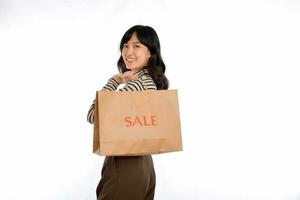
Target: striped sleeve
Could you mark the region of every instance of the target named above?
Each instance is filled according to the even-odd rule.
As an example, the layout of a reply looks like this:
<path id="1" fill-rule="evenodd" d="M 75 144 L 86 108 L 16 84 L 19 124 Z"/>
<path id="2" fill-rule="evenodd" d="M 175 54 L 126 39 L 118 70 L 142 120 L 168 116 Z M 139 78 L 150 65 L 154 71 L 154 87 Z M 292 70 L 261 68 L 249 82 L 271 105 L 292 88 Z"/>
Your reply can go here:
<path id="1" fill-rule="evenodd" d="M 151 90 L 157 90 L 156 84 L 155 84 L 153 80 L 150 76 L 145 75 L 140 78 L 136 80 L 129 81 L 126 86 L 120 89 L 120 91 L 134 91 Z"/>
<path id="2" fill-rule="evenodd" d="M 110 78 L 107 83 L 102 89 L 102 91 L 113 91 L 117 90 L 118 86 L 119 85 L 117 81 L 116 81 L 112 78 Z M 92 124 L 94 123 L 94 116 L 95 102 L 95 98 L 92 104 L 89 109 L 87 116 L 87 121 Z"/>
<path id="3" fill-rule="evenodd" d="M 124 87 L 119 90 L 121 91 L 140 91 L 144 90 L 142 82 L 139 80 L 132 80 L 128 82 L 127 83 Z"/>
<path id="4" fill-rule="evenodd" d="M 90 107 L 90 108 L 87 115 L 87 121 L 92 124 L 94 123 L 94 114 L 95 104 L 95 100 L 94 100 L 91 106 Z"/>
<path id="5" fill-rule="evenodd" d="M 128 82 L 127 83 L 124 87 L 119 90 L 120 91 L 134 91 L 153 90 L 157 90 L 156 84 L 154 82 L 151 77 L 146 75 L 147 76 L 142 76 L 142 77 L 136 80 L 132 80 Z M 119 85 L 115 80 L 111 78 L 108 82 L 103 88 L 102 91 L 116 91 Z M 87 121 L 91 123 L 92 125 L 94 122 L 94 114 L 95 104 L 95 100 L 94 100 L 88 112 L 87 119 Z"/>
<path id="6" fill-rule="evenodd" d="M 157 90 L 157 87 L 153 80 L 150 76 L 145 76 L 141 77 L 141 80 L 145 88 L 145 89 L 150 90 Z"/>
<path id="7" fill-rule="evenodd" d="M 110 78 L 107 83 L 102 89 L 102 91 L 113 91 L 117 90 L 117 89 L 119 85 L 117 81 L 116 81 L 112 78 Z"/>

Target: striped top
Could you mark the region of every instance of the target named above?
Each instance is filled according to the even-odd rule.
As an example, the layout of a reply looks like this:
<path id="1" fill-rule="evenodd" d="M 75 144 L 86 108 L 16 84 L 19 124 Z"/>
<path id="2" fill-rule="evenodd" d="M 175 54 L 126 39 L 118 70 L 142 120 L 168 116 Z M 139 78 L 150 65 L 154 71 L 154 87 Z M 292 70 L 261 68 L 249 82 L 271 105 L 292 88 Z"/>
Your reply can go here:
<path id="1" fill-rule="evenodd" d="M 132 80 L 127 82 L 127 84 L 122 88 L 118 90 L 120 91 L 133 91 L 152 90 L 157 90 L 157 88 L 153 80 L 149 74 L 147 69 L 143 69 L 138 72 L 137 80 Z M 117 81 L 116 81 L 112 78 L 110 78 L 107 83 L 102 89 L 102 91 L 116 91 L 119 85 Z M 94 122 L 94 114 L 95 104 L 95 100 L 94 100 L 88 112 L 87 117 L 87 121 L 93 124 Z"/>

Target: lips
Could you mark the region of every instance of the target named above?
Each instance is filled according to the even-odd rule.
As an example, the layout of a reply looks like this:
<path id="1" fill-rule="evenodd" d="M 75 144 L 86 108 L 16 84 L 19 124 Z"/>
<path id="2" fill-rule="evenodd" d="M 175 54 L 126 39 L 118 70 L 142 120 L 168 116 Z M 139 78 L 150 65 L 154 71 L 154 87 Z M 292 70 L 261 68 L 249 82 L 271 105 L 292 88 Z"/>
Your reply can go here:
<path id="1" fill-rule="evenodd" d="M 126 58 L 126 60 L 127 64 L 131 65 L 137 60 L 134 58 Z"/>
<path id="2" fill-rule="evenodd" d="M 137 59 L 131 58 L 126 58 L 126 61 L 131 62 L 135 61 Z"/>

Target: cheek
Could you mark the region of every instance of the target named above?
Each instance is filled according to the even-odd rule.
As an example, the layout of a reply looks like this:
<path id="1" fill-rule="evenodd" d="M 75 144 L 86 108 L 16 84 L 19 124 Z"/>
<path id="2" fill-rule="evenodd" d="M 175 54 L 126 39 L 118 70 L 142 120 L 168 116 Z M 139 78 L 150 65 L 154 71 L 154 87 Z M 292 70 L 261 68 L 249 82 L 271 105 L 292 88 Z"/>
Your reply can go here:
<path id="1" fill-rule="evenodd" d="M 149 57 L 147 53 L 145 56 L 144 54 L 144 61 L 147 63 L 149 61 Z"/>
<path id="2" fill-rule="evenodd" d="M 125 58 L 126 52 L 126 50 L 124 49 L 122 49 L 121 54 L 123 58 Z"/>
<path id="3" fill-rule="evenodd" d="M 147 62 L 149 58 L 148 56 L 149 54 L 145 52 L 141 52 L 139 55 L 139 56 L 143 62 Z"/>
<path id="4" fill-rule="evenodd" d="M 121 57 L 122 56 L 123 61 L 125 62 L 126 58 L 125 60 L 125 55 L 122 51 Z"/>
<path id="5" fill-rule="evenodd" d="M 142 65 L 147 65 L 148 61 L 147 57 L 143 57 L 143 58 L 140 63 Z"/>

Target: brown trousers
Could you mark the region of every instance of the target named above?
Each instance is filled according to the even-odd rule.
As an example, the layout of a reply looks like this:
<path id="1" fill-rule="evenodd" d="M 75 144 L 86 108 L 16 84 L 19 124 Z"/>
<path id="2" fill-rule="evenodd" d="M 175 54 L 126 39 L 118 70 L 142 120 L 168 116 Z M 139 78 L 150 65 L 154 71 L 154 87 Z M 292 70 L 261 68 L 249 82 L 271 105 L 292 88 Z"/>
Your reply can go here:
<path id="1" fill-rule="evenodd" d="M 149 155 L 145 156 L 115 157 L 110 156 L 105 158 L 102 169 L 102 176 L 97 188 L 96 192 L 98 200 L 153 200 L 155 191 L 155 182 L 156 184 L 155 174 L 152 157 Z"/>

